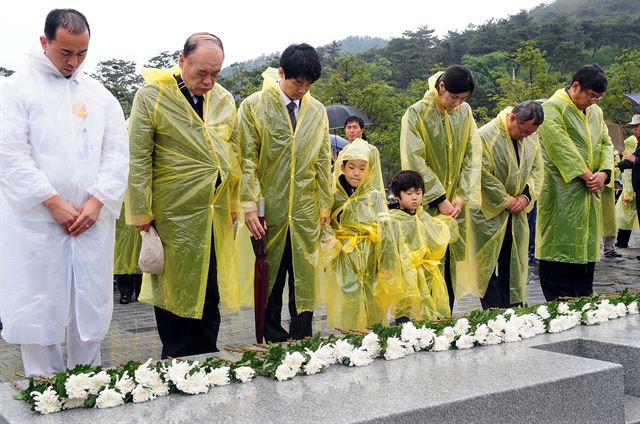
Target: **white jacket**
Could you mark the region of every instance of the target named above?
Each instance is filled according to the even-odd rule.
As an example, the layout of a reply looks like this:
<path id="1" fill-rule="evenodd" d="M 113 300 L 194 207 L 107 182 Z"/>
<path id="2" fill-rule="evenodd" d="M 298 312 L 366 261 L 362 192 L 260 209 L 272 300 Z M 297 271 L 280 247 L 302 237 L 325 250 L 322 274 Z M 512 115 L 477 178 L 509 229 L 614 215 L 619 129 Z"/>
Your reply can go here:
<path id="1" fill-rule="evenodd" d="M 3 81 L 0 92 L 0 315 L 3 326 L 2 337 L 10 343 L 50 345 L 65 341 L 65 330 L 70 318 L 70 308 L 75 307 L 80 337 L 85 341 L 103 339 L 108 331 L 113 308 L 113 259 L 116 218 L 119 214 L 128 176 L 128 138 L 122 110 L 118 102 L 103 86 L 78 70 L 68 79 L 63 77 L 42 51 L 33 52 L 29 66 Z M 55 194 L 77 207 L 93 195 L 104 204 L 96 224 L 77 238 L 67 235 L 54 220 L 42 202 Z M 69 304 L 72 283 L 75 291 L 75 305 Z"/>

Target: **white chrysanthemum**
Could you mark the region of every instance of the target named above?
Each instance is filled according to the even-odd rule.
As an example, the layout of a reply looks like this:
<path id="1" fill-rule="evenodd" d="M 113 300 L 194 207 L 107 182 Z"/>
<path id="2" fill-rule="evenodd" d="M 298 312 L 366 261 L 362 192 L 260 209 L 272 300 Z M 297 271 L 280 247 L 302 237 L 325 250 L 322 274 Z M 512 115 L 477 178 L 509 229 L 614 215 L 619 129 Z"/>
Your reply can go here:
<path id="1" fill-rule="evenodd" d="M 593 325 L 598 324 L 599 320 L 597 314 L 597 310 L 590 310 L 586 312 L 586 318 L 585 323 L 588 325 Z"/>
<path id="2" fill-rule="evenodd" d="M 234 370 L 235 376 L 240 382 L 245 383 L 250 382 L 253 378 L 255 374 L 255 372 L 251 367 L 244 366 L 237 368 Z"/>
<path id="3" fill-rule="evenodd" d="M 450 349 L 452 341 L 447 337 L 445 336 L 437 336 L 434 341 L 434 345 L 432 349 L 434 351 L 446 351 Z"/>
<path id="4" fill-rule="evenodd" d="M 62 402 L 59 397 L 56 391 L 51 387 L 49 387 L 42 393 L 35 391 L 31 392 L 30 394 L 35 401 L 35 410 L 43 414 L 48 414 L 57 412 L 61 410 L 62 406 Z"/>
<path id="5" fill-rule="evenodd" d="M 154 385 L 149 388 L 152 390 L 153 395 L 158 397 L 165 396 L 169 394 L 169 386 L 168 384 L 163 382 L 159 379 L 158 378 L 158 382 Z"/>
<path id="6" fill-rule="evenodd" d="M 186 361 L 181 361 L 177 359 L 173 359 L 168 369 L 166 374 L 169 379 L 175 384 L 185 379 L 186 374 L 192 369 L 192 365 L 191 365 Z"/>
<path id="7" fill-rule="evenodd" d="M 402 325 L 400 338 L 405 345 L 405 346 L 409 347 L 415 351 L 420 350 L 420 343 L 419 338 L 420 332 L 411 321 L 402 324 Z"/>
<path id="8" fill-rule="evenodd" d="M 162 383 L 159 375 L 157 371 L 149 367 L 152 360 L 150 357 L 144 364 L 142 364 L 138 367 L 134 373 L 134 377 L 137 383 L 142 385 L 146 387 L 153 387 L 157 385 Z"/>
<path id="9" fill-rule="evenodd" d="M 540 316 L 542 319 L 546 319 L 550 318 L 550 314 L 546 305 L 540 305 L 536 310 L 536 314 Z"/>
<path id="10" fill-rule="evenodd" d="M 293 369 L 287 365 L 283 363 L 281 363 L 277 368 L 275 374 L 276 379 L 280 381 L 284 381 L 292 378 L 295 377 L 296 373 Z"/>
<path id="11" fill-rule="evenodd" d="M 498 335 L 495 333 L 491 332 L 486 335 L 484 341 L 480 342 L 478 342 L 482 345 L 496 345 L 501 343 L 502 342 L 502 338 Z"/>
<path id="12" fill-rule="evenodd" d="M 437 334 L 431 329 L 424 326 L 419 329 L 418 328 L 419 348 L 422 350 L 428 349 L 432 344 Z"/>
<path id="13" fill-rule="evenodd" d="M 504 331 L 504 335 L 502 336 L 505 342 L 513 342 L 521 340 L 520 333 L 520 325 L 519 320 L 510 320 L 505 324 Z"/>
<path id="14" fill-rule="evenodd" d="M 130 377 L 129 376 L 127 371 L 125 371 L 120 379 L 116 382 L 115 387 L 124 395 L 128 394 L 130 392 L 134 389 L 136 385 L 132 378 Z"/>
<path id="15" fill-rule="evenodd" d="M 190 394 L 194 394 L 207 393 L 209 389 L 208 381 L 204 369 L 187 376 L 183 379 L 178 381 L 176 384 L 177 389 L 185 393 Z"/>
<path id="16" fill-rule="evenodd" d="M 111 377 L 104 371 L 100 371 L 100 372 L 90 377 L 90 383 L 89 394 L 98 394 L 104 386 L 108 385 L 111 381 Z"/>
<path id="17" fill-rule="evenodd" d="M 316 374 L 322 370 L 326 365 L 325 363 L 314 355 L 312 355 L 307 363 L 308 364 L 305 364 L 303 368 L 306 375 L 311 375 Z"/>
<path id="18" fill-rule="evenodd" d="M 511 308 L 509 308 L 505 310 L 503 314 L 505 316 L 515 315 L 515 311 Z"/>
<path id="19" fill-rule="evenodd" d="M 155 396 L 151 388 L 146 388 L 142 385 L 138 384 L 132 391 L 133 398 L 133 402 L 136 403 L 146 402 L 155 398 Z"/>
<path id="20" fill-rule="evenodd" d="M 95 407 L 101 409 L 109 408 L 118 406 L 124 404 L 124 395 L 114 389 L 110 388 L 106 388 L 100 392 L 96 400 Z"/>
<path id="21" fill-rule="evenodd" d="M 456 347 L 459 349 L 465 349 L 472 348 L 474 345 L 475 340 L 474 337 L 466 334 L 462 334 L 456 341 Z"/>
<path id="22" fill-rule="evenodd" d="M 330 365 L 337 362 L 336 352 L 334 347 L 331 343 L 326 345 L 321 345 L 314 353 L 314 357 L 321 361 L 326 365 Z"/>
<path id="23" fill-rule="evenodd" d="M 292 369 L 296 373 L 297 373 L 306 359 L 301 353 L 296 351 L 292 353 L 287 352 L 283 361 L 283 363 Z"/>
<path id="24" fill-rule="evenodd" d="M 506 320 L 503 315 L 499 315 L 494 319 L 492 319 L 487 322 L 487 325 L 491 330 L 494 333 L 498 336 L 500 336 L 502 332 L 503 332 L 506 325 Z"/>
<path id="25" fill-rule="evenodd" d="M 353 345 L 347 341 L 342 339 L 340 339 L 335 342 L 335 351 L 337 359 L 340 361 L 344 359 L 349 359 L 351 352 L 355 349 Z"/>
<path id="26" fill-rule="evenodd" d="M 557 309 L 558 313 L 563 314 L 567 314 L 569 311 L 570 310 L 568 304 L 564 302 L 560 302 L 562 303 L 559 303 Z"/>
<path id="27" fill-rule="evenodd" d="M 63 404 L 62 409 L 65 410 L 79 408 L 84 406 L 85 399 L 77 398 L 71 399 L 67 398 L 63 400 Z"/>
<path id="28" fill-rule="evenodd" d="M 441 336 L 445 337 L 450 343 L 455 339 L 456 335 L 456 333 L 452 327 L 448 326 L 442 330 L 442 332 Z"/>
<path id="29" fill-rule="evenodd" d="M 557 333 L 563 331 L 562 321 L 559 317 L 552 319 L 549 323 L 549 327 L 548 331 L 551 333 Z"/>
<path id="30" fill-rule="evenodd" d="M 405 346 L 399 338 L 395 337 L 387 337 L 387 344 L 384 355 L 385 359 L 389 360 L 393 360 L 398 359 L 403 357 L 407 355 L 407 350 Z"/>
<path id="31" fill-rule="evenodd" d="M 576 326 L 580 323 L 580 319 L 573 314 L 558 317 L 562 326 L 562 331 L 565 331 L 572 328 Z"/>
<path id="32" fill-rule="evenodd" d="M 93 386 L 90 374 L 86 373 L 79 373 L 81 374 L 70 375 L 65 382 L 65 388 L 67 395 L 68 399 L 80 399 L 83 401 L 87 398 L 88 394 L 88 390 Z"/>
<path id="33" fill-rule="evenodd" d="M 618 317 L 624 317 L 627 313 L 627 309 L 626 305 L 622 302 L 620 302 L 616 304 L 614 308 L 616 312 Z"/>
<path id="34" fill-rule="evenodd" d="M 605 308 L 599 308 L 597 309 L 596 310 L 595 317 L 597 318 L 598 322 L 599 323 L 603 323 L 608 321 L 609 319 L 609 311 Z"/>
<path id="35" fill-rule="evenodd" d="M 218 386 L 227 385 L 230 383 L 230 379 L 229 372 L 230 368 L 226 366 L 225 367 L 221 367 L 213 369 L 207 374 L 207 381 L 210 386 Z"/>
<path id="36" fill-rule="evenodd" d="M 349 366 L 355 366 L 357 367 L 366 366 L 373 362 L 374 360 L 368 351 L 362 348 L 352 350 L 350 354 L 349 359 Z"/>
<path id="37" fill-rule="evenodd" d="M 374 358 L 378 357 L 381 349 L 379 342 L 379 336 L 374 332 L 370 332 L 363 338 L 361 346 L 364 349 L 368 351 L 370 356 Z"/>
<path id="38" fill-rule="evenodd" d="M 589 302 L 587 302 L 582 308 L 581 310 L 584 311 L 586 311 L 590 309 L 591 307 L 591 303 Z"/>
<path id="39" fill-rule="evenodd" d="M 627 310 L 629 314 L 635 315 L 639 314 L 639 310 L 638 303 L 637 301 L 633 301 L 627 306 Z"/>
<path id="40" fill-rule="evenodd" d="M 485 324 L 481 324 L 479 325 L 478 325 L 474 333 L 474 337 L 476 341 L 481 344 L 484 343 L 485 340 L 490 331 L 489 327 Z"/>
<path id="41" fill-rule="evenodd" d="M 467 334 L 469 330 L 470 326 L 469 322 L 467 318 L 459 318 L 453 328 L 454 331 L 456 335 L 460 335 Z"/>

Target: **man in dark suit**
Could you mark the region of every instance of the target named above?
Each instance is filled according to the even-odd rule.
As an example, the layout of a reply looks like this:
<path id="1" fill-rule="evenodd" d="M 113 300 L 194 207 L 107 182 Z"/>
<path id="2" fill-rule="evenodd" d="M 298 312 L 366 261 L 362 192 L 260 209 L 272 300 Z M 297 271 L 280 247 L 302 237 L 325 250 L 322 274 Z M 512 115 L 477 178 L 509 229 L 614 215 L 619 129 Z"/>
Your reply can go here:
<path id="1" fill-rule="evenodd" d="M 633 116 L 632 121 L 626 125 L 631 127 L 634 135 L 638 141 L 638 144 L 634 152 L 625 156 L 623 160 L 619 162 L 618 166 L 620 170 L 631 169 L 632 175 L 632 184 L 635 195 L 636 208 L 638 213 L 638 218 L 640 222 L 640 113 Z M 635 258 L 640 260 L 640 255 Z"/>

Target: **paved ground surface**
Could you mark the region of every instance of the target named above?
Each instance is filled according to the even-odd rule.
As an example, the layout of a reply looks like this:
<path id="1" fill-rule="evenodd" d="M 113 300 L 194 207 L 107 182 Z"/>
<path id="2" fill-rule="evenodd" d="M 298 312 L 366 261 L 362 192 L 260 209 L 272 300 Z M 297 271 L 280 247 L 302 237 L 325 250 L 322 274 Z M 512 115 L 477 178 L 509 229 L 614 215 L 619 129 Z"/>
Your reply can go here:
<path id="1" fill-rule="evenodd" d="M 151 357 L 160 358 L 161 345 L 157 334 L 152 306 L 136 302 L 126 305 L 119 305 L 117 289 L 113 291 L 115 305 L 111 327 L 102 347 L 103 364 L 107 366 L 115 365 L 133 359 L 143 361 Z M 624 256 L 618 259 L 606 259 L 596 265 L 594 289 L 598 292 L 617 292 L 627 288 L 631 290 L 640 290 L 640 261 L 636 260 L 636 256 L 640 255 L 640 233 L 634 232 L 628 249 L 618 249 Z M 220 331 L 218 348 L 237 345 L 249 345 L 254 342 L 253 309 L 244 309 L 237 315 L 223 317 Z M 0 339 L 0 382 L 6 382 L 22 373 L 22 367 L 19 346 L 11 345 Z M 541 290 L 536 267 L 530 267 L 530 276 L 528 286 L 527 300 L 529 304 L 544 303 L 545 300 Z M 469 296 L 456 302 L 453 315 L 460 316 L 480 307 L 479 299 Z M 326 322 L 326 311 L 318 310 L 314 318 L 314 331 L 329 332 Z M 283 319 L 289 317 L 284 306 Z"/>

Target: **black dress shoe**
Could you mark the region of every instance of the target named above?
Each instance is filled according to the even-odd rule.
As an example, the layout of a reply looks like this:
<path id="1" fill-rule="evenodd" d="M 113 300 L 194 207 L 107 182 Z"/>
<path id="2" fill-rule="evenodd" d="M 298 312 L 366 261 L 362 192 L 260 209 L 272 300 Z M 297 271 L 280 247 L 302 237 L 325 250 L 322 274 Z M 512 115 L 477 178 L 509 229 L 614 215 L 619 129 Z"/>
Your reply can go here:
<path id="1" fill-rule="evenodd" d="M 129 304 L 131 300 L 130 297 L 130 295 L 124 294 L 123 293 L 120 297 L 119 303 L 122 304 Z"/>
<path id="2" fill-rule="evenodd" d="M 607 258 L 617 258 L 622 257 L 622 254 L 619 253 L 614 250 L 606 252 L 605 251 L 604 256 Z"/>

